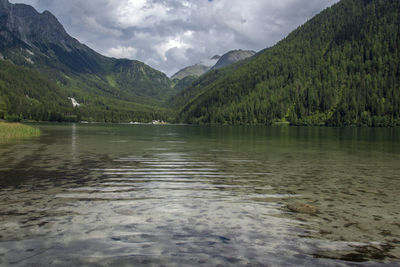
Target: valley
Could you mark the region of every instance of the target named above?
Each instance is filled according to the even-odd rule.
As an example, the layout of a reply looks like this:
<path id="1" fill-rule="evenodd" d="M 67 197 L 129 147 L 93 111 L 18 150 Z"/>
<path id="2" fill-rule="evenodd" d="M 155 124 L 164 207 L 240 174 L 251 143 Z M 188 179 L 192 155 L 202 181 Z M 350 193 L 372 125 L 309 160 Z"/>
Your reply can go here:
<path id="1" fill-rule="evenodd" d="M 234 50 L 208 60 L 215 65 L 207 66 L 201 62 L 182 69 L 170 78 L 140 61 L 105 57 L 70 36 L 50 12 L 39 13 L 30 6 L 22 4 L 11 4 L 6 0 L 2 0 L 0 6 L 0 51 L 1 55 L 0 104 L 0 119 L 12 121 L 47 121 L 132 122 L 150 122 L 154 120 L 195 124 L 263 125 L 280 124 L 326 126 L 356 126 L 383 127 L 400 125 L 400 94 L 399 19 L 400 3 L 396 2 L 344 0 L 323 11 L 273 46 L 259 52 L 240 50 Z M 71 104 L 72 97 L 80 106 Z"/>

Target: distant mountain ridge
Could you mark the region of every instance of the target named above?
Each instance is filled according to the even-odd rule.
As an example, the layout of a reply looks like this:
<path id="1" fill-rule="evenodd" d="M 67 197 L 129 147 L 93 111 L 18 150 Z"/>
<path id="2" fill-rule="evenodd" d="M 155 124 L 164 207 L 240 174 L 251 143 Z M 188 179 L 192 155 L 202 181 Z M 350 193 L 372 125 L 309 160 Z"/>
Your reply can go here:
<path id="1" fill-rule="evenodd" d="M 215 65 L 209 66 L 202 64 L 197 64 L 190 66 L 184 68 L 180 70 L 171 77 L 172 80 L 177 79 L 181 80 L 182 79 L 189 76 L 193 76 L 198 77 L 210 70 L 223 68 L 242 60 L 246 59 L 256 54 L 257 53 L 253 51 L 241 50 L 233 50 L 228 52 L 222 56 L 217 55 L 213 56 L 210 60 L 216 60 Z"/>
<path id="2" fill-rule="evenodd" d="M 199 64 L 194 64 L 196 65 L 189 66 L 182 69 L 176 73 L 171 77 L 171 80 L 175 80 L 176 79 L 180 80 L 188 76 L 196 76 L 196 77 L 200 76 L 208 71 L 210 68 L 211 67 Z"/>
<path id="3" fill-rule="evenodd" d="M 70 36 L 54 15 L 47 11 L 39 13 L 31 6 L 23 4 L 11 4 L 6 0 L 0 0 L 0 57 L 17 65 L 27 67 L 38 71 L 50 80 L 59 84 L 69 96 L 73 96 L 81 105 L 80 112 L 85 112 L 91 116 L 93 120 L 108 120 L 108 116 L 115 120 L 119 120 L 126 113 L 143 114 L 143 120 L 157 119 L 157 110 L 163 106 L 163 102 L 175 93 L 171 82 L 165 74 L 153 69 L 141 62 L 133 60 L 109 58 L 101 55 Z M 3 98 L 7 98 L 7 92 L 3 92 Z M 132 103 L 129 108 L 128 102 Z"/>
<path id="4" fill-rule="evenodd" d="M 237 62 L 251 57 L 255 55 L 256 53 L 255 51 L 237 50 L 232 50 L 220 57 L 218 61 L 211 69 L 218 69 L 226 67 L 233 64 Z"/>

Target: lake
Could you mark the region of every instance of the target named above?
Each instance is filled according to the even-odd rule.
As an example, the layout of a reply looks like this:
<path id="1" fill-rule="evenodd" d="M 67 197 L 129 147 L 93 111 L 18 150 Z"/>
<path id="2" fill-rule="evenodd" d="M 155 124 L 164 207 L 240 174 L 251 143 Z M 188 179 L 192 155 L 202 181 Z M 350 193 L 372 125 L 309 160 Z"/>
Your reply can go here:
<path id="1" fill-rule="evenodd" d="M 42 132 L 42 137 L 0 145 L 0 265 L 31 266 L 142 266 L 356 266 L 399 265 L 400 259 L 400 129 L 277 127 L 251 127 L 160 125 L 38 124 Z M 295 207 L 307 207 L 303 211 Z"/>

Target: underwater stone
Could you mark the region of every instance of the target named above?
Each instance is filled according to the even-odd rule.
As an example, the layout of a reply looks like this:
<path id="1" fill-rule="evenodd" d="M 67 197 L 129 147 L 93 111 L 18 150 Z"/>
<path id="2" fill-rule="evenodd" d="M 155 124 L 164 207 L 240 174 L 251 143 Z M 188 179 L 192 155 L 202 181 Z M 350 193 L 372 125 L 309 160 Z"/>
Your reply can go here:
<path id="1" fill-rule="evenodd" d="M 318 213 L 318 210 L 314 207 L 311 205 L 303 203 L 291 203 L 287 205 L 287 207 L 290 211 L 305 214 L 314 215 Z"/>

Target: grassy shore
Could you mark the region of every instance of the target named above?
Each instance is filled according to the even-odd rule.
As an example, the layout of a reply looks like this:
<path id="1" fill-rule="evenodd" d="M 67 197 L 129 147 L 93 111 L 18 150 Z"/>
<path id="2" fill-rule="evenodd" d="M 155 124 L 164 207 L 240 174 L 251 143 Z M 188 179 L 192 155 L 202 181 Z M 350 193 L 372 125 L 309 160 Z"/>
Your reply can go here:
<path id="1" fill-rule="evenodd" d="M 22 138 L 38 136 L 40 135 L 40 130 L 36 128 L 18 123 L 10 123 L 0 122 L 0 142 L 4 140 L 9 140 Z"/>

